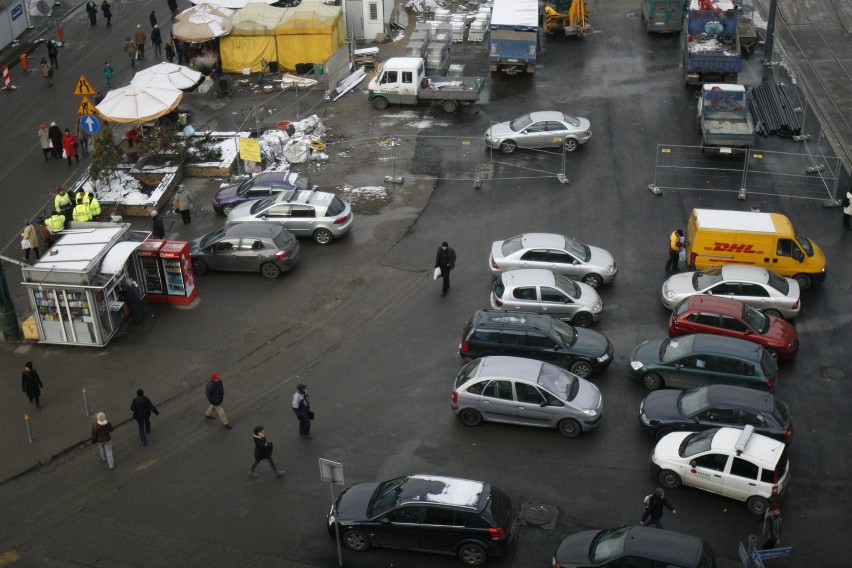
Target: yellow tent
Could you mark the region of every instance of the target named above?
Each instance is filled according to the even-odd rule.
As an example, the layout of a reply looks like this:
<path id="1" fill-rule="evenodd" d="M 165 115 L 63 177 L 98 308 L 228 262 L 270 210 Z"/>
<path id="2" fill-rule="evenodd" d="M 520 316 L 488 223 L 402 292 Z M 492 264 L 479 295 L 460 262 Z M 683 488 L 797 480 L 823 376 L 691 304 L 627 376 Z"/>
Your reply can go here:
<path id="1" fill-rule="evenodd" d="M 276 27 L 286 15 L 287 10 L 283 8 L 276 8 L 266 4 L 254 2 L 248 4 L 237 12 L 231 19 L 234 25 L 233 29 L 229 35 L 220 39 L 220 53 L 223 71 L 227 73 L 240 73 L 244 68 L 249 68 L 255 73 L 263 70 L 261 60 L 272 61 L 277 61 L 278 56 L 274 32 Z"/>
<path id="2" fill-rule="evenodd" d="M 294 71 L 297 63 L 321 63 L 345 43 L 345 33 L 342 9 L 340 6 L 332 6 L 326 5 L 317 0 L 303 0 L 298 7 L 287 9 L 286 16 L 275 28 L 275 36 L 278 54 L 278 60 L 282 68 Z"/>

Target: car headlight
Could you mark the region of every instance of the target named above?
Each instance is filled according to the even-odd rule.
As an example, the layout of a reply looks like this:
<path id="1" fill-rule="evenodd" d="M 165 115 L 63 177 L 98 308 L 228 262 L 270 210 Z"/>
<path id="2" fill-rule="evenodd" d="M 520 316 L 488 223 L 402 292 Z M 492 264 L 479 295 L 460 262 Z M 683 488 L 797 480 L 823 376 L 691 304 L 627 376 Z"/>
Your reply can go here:
<path id="1" fill-rule="evenodd" d="M 585 414 L 591 417 L 597 416 L 598 412 L 598 411 L 594 409 L 585 409 L 585 408 L 581 411 Z"/>
<path id="2" fill-rule="evenodd" d="M 599 302 L 597 302 L 593 304 L 591 308 L 594 312 L 600 311 L 602 308 L 602 304 Z"/>
<path id="3" fill-rule="evenodd" d="M 671 300 L 674 299 L 675 299 L 676 295 L 672 290 L 666 290 L 664 293 L 665 297 L 666 297 Z"/>
<path id="4" fill-rule="evenodd" d="M 328 525 L 330 526 L 334 526 L 336 519 L 333 513 L 330 513 L 328 516 Z"/>
<path id="5" fill-rule="evenodd" d="M 596 361 L 600 363 L 602 363 L 608 360 L 609 358 L 609 354 L 605 354 L 600 357 L 596 358 Z"/>
<path id="6" fill-rule="evenodd" d="M 649 426 L 651 423 L 650 419 L 648 418 L 646 414 L 642 413 L 640 415 L 640 419 L 643 424 L 647 426 Z"/>
<path id="7" fill-rule="evenodd" d="M 787 345 L 786 349 L 789 351 L 795 349 L 797 346 L 797 342 L 793 342 Z"/>
<path id="8" fill-rule="evenodd" d="M 642 362 L 638 361 L 631 361 L 629 364 L 631 368 L 635 371 L 637 371 L 643 368 L 644 364 Z"/>
<path id="9" fill-rule="evenodd" d="M 609 273 L 613 273 L 615 270 L 615 264 L 611 264 L 613 265 L 610 265 L 605 268 L 605 272 Z"/>

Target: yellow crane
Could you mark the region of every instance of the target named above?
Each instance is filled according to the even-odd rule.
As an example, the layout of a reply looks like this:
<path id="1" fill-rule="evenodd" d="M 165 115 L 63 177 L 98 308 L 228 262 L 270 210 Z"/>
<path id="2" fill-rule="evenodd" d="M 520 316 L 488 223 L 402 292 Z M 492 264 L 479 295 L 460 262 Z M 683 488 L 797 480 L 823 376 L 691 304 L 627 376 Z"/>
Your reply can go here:
<path id="1" fill-rule="evenodd" d="M 561 29 L 566 36 L 571 35 L 584 36 L 590 28 L 588 10 L 585 0 L 544 0 L 544 32 L 550 34 Z"/>

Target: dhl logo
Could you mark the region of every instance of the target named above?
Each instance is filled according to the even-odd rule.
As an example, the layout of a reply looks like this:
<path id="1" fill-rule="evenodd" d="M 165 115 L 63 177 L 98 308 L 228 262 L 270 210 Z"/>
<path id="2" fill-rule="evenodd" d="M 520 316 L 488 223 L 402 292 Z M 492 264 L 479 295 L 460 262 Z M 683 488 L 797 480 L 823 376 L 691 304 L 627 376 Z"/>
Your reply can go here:
<path id="1" fill-rule="evenodd" d="M 725 252 L 749 254 L 753 254 L 760 255 L 765 253 L 761 250 L 755 250 L 751 244 L 740 244 L 719 242 L 715 242 L 712 247 L 705 247 L 705 251 L 720 252 Z"/>

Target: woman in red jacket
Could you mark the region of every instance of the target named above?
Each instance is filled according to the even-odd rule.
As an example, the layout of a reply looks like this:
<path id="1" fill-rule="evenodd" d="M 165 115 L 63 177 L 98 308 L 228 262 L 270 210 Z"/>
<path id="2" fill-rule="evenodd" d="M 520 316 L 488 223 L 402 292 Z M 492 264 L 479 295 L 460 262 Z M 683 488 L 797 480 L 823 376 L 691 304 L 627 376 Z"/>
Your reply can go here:
<path id="1" fill-rule="evenodd" d="M 79 157 L 77 152 L 78 142 L 76 137 L 66 127 L 62 141 L 62 145 L 67 157 L 69 168 L 72 164 L 71 158 L 74 157 L 77 163 L 79 163 Z"/>

